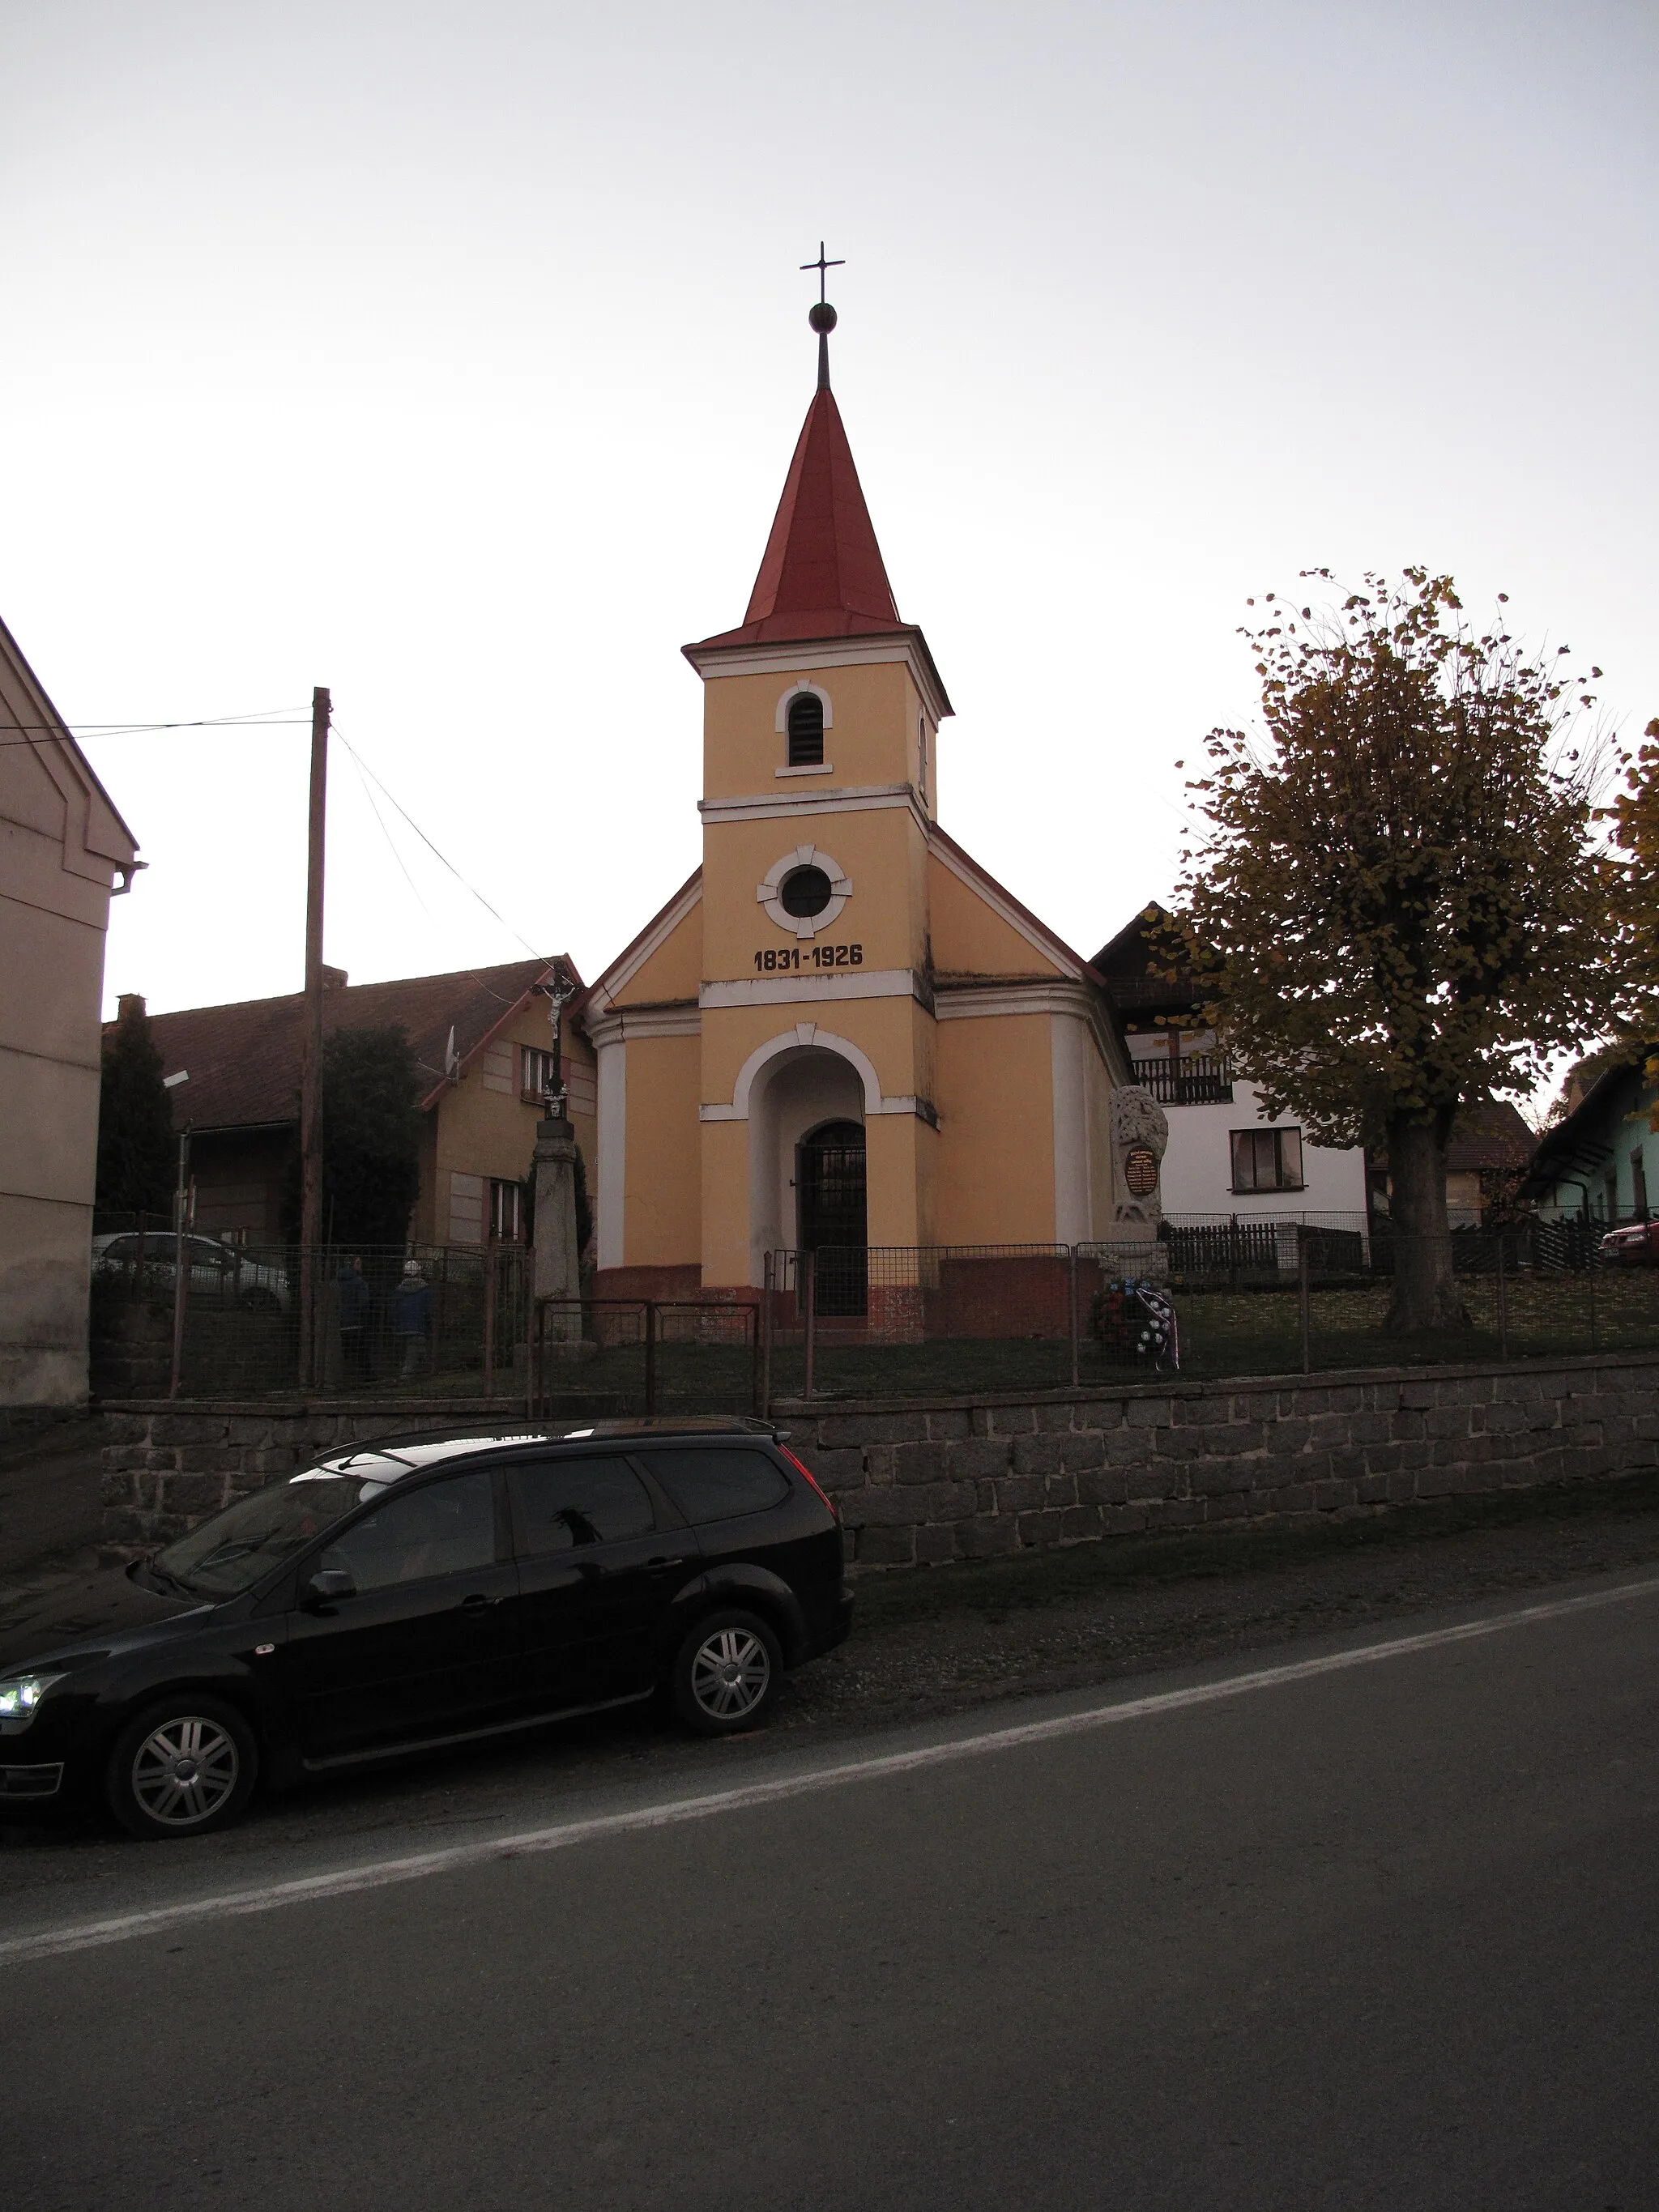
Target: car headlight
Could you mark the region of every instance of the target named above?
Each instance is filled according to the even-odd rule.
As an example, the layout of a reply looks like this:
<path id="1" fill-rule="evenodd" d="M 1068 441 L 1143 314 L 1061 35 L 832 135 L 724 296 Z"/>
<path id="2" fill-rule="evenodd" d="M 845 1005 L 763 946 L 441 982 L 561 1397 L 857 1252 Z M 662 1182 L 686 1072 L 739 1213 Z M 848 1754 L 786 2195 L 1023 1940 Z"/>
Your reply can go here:
<path id="1" fill-rule="evenodd" d="M 65 1678 L 62 1673 L 30 1673 L 0 1679 L 0 1734 L 9 1735 L 19 1733 L 29 1724 L 44 1694 L 55 1683 Z"/>

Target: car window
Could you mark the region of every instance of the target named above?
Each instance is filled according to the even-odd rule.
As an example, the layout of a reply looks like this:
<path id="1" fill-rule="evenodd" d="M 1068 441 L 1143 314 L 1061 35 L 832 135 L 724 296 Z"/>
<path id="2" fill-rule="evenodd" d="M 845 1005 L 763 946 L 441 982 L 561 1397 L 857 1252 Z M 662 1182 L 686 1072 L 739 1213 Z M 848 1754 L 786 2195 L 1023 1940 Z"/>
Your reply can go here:
<path id="1" fill-rule="evenodd" d="M 334 1522 L 387 1489 L 386 1463 L 375 1462 L 349 1474 L 343 1466 L 307 1470 L 269 1485 L 219 1512 L 162 1551 L 155 1563 L 169 1579 L 202 1595 L 221 1598 L 246 1588 L 279 1563 L 308 1547 Z"/>
<path id="2" fill-rule="evenodd" d="M 624 1457 L 598 1455 L 531 1462 L 513 1467 L 508 1474 L 520 1547 L 526 1555 L 538 1555 L 647 1534 L 656 1525 L 650 1496 Z"/>
<path id="3" fill-rule="evenodd" d="M 640 1456 L 693 1524 L 739 1516 L 775 1506 L 788 1494 L 788 1480 L 773 1461 L 760 1450 L 746 1447 L 651 1448 Z"/>
<path id="4" fill-rule="evenodd" d="M 390 1500 L 367 1518 L 353 1525 L 321 1556 L 319 1566 L 349 1569 L 360 1591 L 489 1566 L 495 1556 L 495 1528 L 492 1478 L 482 1470 L 437 1481 Z"/>
<path id="5" fill-rule="evenodd" d="M 137 1237 L 117 1237 L 104 1248 L 103 1256 L 106 1261 L 128 1261 L 136 1259 L 138 1242 Z"/>

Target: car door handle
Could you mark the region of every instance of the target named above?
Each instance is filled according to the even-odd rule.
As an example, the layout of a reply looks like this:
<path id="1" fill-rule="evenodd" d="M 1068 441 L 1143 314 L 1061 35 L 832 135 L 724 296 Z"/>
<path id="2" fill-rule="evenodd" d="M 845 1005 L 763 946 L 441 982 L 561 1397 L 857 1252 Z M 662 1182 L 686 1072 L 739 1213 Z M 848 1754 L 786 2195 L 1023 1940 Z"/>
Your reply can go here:
<path id="1" fill-rule="evenodd" d="M 471 1593 L 463 1601 L 461 1609 L 477 1611 L 500 1603 L 499 1597 L 483 1593 Z"/>
<path id="2" fill-rule="evenodd" d="M 646 1561 L 648 1569 L 668 1570 L 683 1566 L 690 1563 L 685 1556 L 653 1555 Z"/>

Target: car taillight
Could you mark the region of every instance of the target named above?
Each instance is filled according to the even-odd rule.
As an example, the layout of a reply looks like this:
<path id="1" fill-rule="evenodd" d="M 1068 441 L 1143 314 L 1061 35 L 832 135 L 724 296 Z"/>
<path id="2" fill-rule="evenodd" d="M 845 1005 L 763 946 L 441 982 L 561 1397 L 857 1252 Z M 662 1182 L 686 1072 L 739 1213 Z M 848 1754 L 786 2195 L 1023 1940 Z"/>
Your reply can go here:
<path id="1" fill-rule="evenodd" d="M 840 1521 L 839 1510 L 833 1500 L 830 1498 L 811 1470 L 804 1462 L 786 1447 L 775 1440 L 775 1447 L 805 1479 L 813 1492 L 829 1509 L 836 1521 Z"/>

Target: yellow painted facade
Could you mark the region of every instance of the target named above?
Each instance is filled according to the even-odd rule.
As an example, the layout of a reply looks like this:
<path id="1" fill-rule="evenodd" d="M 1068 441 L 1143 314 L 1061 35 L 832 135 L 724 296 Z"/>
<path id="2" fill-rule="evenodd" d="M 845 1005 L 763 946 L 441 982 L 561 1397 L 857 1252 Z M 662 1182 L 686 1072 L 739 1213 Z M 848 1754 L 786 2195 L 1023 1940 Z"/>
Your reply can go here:
<path id="1" fill-rule="evenodd" d="M 770 638 L 762 623 L 685 650 L 704 684 L 702 866 L 590 991 L 580 1016 L 598 1063 L 598 1243 L 601 1282 L 634 1290 L 616 1272 L 674 1270 L 677 1286 L 727 1291 L 759 1284 L 769 1250 L 799 1248 L 819 1219 L 816 1140 L 827 1127 L 864 1158 L 863 1241 L 872 1246 L 1080 1243 L 1111 1235 L 1110 1097 L 1130 1073 L 1115 1018 L 1088 964 L 1011 897 L 941 830 L 935 817 L 939 726 L 951 710 L 921 632 L 896 621 L 882 628 L 854 611 L 841 634 Z M 821 758 L 791 762 L 791 708 L 808 696 L 822 718 Z"/>

